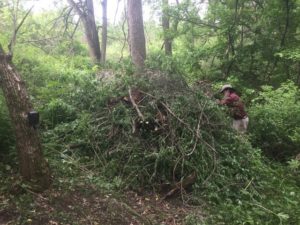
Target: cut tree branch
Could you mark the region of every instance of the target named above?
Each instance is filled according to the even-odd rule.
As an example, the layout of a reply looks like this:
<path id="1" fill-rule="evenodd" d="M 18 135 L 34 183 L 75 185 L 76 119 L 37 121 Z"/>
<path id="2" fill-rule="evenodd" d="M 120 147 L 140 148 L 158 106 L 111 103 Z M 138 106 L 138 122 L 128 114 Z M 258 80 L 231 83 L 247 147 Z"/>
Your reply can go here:
<path id="1" fill-rule="evenodd" d="M 137 112 L 139 117 L 140 117 L 142 121 L 145 121 L 145 118 L 139 109 L 137 104 L 135 102 L 133 97 L 132 96 L 132 92 L 130 88 L 129 90 L 129 94 L 130 100 L 133 106 Z"/>

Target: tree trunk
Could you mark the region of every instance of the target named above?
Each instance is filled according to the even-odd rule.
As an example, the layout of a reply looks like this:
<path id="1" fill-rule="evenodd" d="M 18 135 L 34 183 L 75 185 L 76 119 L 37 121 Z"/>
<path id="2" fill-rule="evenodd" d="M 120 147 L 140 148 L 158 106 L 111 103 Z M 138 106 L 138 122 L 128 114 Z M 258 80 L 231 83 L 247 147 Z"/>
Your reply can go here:
<path id="1" fill-rule="evenodd" d="M 86 0 L 85 3 L 81 3 L 80 5 L 84 5 L 81 7 L 72 0 L 68 0 L 69 4 L 75 9 L 77 13 L 80 17 L 83 23 L 85 34 L 89 49 L 90 56 L 92 59 L 94 63 L 100 63 L 101 59 L 101 55 L 99 39 L 98 33 L 95 21 L 93 2 L 93 0 Z"/>
<path id="2" fill-rule="evenodd" d="M 282 36 L 280 44 L 281 49 L 285 44 L 286 38 L 288 32 L 290 21 L 290 4 L 289 0 L 285 0 L 286 13 L 285 26 Z"/>
<path id="3" fill-rule="evenodd" d="M 101 47 L 102 51 L 101 58 L 101 63 L 104 64 L 106 60 L 106 55 L 107 37 L 107 0 L 103 0 L 102 3 L 102 40 Z"/>
<path id="4" fill-rule="evenodd" d="M 143 21 L 142 4 L 141 0 L 128 0 L 128 21 L 129 33 L 130 51 L 133 62 L 138 69 L 143 69 L 144 67 L 144 63 L 146 56 L 146 52 L 145 39 Z"/>
<path id="5" fill-rule="evenodd" d="M 27 117 L 28 112 L 33 110 L 24 82 L 21 79 L 18 73 L 11 62 L 11 57 L 5 53 L 0 44 L 0 73 L 1 85 L 9 111 L 16 138 L 16 148 L 18 153 L 20 173 L 25 180 L 35 183 L 40 188 L 44 189 L 50 186 L 50 171 L 47 163 L 43 157 L 42 152 L 42 147 L 38 133 L 29 123 Z"/>
<path id="6" fill-rule="evenodd" d="M 170 36 L 169 31 L 170 33 L 170 17 L 167 12 L 167 7 L 169 6 L 168 1 L 169 0 L 162 0 L 162 4 L 163 8 L 162 13 L 163 11 L 162 19 L 162 23 L 164 34 L 164 40 L 165 54 L 171 56 L 172 54 L 172 39 L 168 36 Z"/>

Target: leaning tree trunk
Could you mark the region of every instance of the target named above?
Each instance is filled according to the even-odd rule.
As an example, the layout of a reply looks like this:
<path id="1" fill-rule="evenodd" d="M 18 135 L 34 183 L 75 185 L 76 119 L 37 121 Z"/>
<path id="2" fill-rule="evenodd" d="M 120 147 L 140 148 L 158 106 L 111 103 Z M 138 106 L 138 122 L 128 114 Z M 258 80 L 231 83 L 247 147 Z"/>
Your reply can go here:
<path id="1" fill-rule="evenodd" d="M 133 62 L 138 69 L 143 69 L 144 67 L 144 62 L 146 58 L 146 52 L 145 39 L 144 30 L 143 19 L 142 4 L 141 0 L 128 0 L 128 21 L 129 33 L 130 51 L 132 59 Z"/>
<path id="2" fill-rule="evenodd" d="M 74 8 L 82 20 L 85 32 L 86 39 L 88 44 L 90 56 L 92 59 L 94 63 L 100 63 L 101 59 L 101 53 L 100 48 L 99 37 L 95 21 L 94 11 L 93 0 L 86 0 L 84 5 L 83 8 L 81 7 L 72 0 L 68 0 L 69 4 Z"/>
<path id="3" fill-rule="evenodd" d="M 101 47 L 102 51 L 101 58 L 101 63 L 104 64 L 106 60 L 106 56 L 107 38 L 107 0 L 103 0 L 102 3 L 102 38 Z"/>
<path id="4" fill-rule="evenodd" d="M 90 54 L 96 63 L 99 63 L 101 59 L 101 55 L 99 39 L 97 28 L 96 26 L 94 13 L 93 0 L 87 0 L 86 3 L 87 8 L 87 12 L 85 16 L 83 18 L 84 26 L 88 43 L 90 47 Z"/>
<path id="5" fill-rule="evenodd" d="M 25 180 L 35 183 L 40 188 L 44 189 L 50 186 L 50 171 L 47 163 L 43 157 L 42 152 L 42 147 L 37 130 L 30 126 L 27 117 L 28 112 L 33 110 L 24 82 L 21 80 L 20 76 L 11 62 L 11 57 L 5 53 L 0 44 L 0 83 L 8 107 L 11 120 L 14 128 L 16 141 L 16 145 L 19 161 L 19 169 L 22 176 Z"/>

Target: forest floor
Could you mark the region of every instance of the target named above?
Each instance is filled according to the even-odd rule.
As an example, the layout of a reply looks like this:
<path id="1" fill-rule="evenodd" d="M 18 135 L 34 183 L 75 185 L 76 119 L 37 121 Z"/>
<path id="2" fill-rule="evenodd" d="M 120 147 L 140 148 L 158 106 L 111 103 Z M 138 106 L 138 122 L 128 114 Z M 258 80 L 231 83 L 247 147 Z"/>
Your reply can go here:
<path id="1" fill-rule="evenodd" d="M 19 189 L 17 194 L 0 194 L 0 225 L 24 224 L 41 225 L 45 224 L 56 225 L 60 224 L 97 225 L 119 225 L 126 224 L 130 225 L 141 224 L 157 224 L 176 225 L 183 224 L 186 217 L 190 215 L 194 215 L 198 218 L 204 218 L 205 216 L 200 206 L 190 206 L 184 203 L 179 196 L 166 200 L 162 199 L 159 195 L 151 193 L 138 194 L 132 191 L 127 191 L 123 193 L 111 191 L 102 191 L 93 185 L 79 184 L 80 185 L 62 186 L 53 187 L 48 190 L 39 194 L 26 189 Z"/>

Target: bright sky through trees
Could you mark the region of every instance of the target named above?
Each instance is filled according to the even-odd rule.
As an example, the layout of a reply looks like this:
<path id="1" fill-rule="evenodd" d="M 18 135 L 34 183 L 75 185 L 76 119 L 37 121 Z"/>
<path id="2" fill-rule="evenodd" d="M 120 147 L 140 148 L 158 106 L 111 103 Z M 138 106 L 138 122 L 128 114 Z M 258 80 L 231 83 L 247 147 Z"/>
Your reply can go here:
<path id="1" fill-rule="evenodd" d="M 34 12 L 40 12 L 50 10 L 52 10 L 63 5 L 65 5 L 68 3 L 64 0 L 28 0 L 25 4 L 25 8 L 29 8 L 34 5 Z M 108 4 L 107 8 L 108 12 L 108 19 L 109 23 L 113 23 L 119 21 L 123 14 L 124 8 L 124 3 L 126 3 L 126 0 L 109 0 L 107 4 Z M 101 20 L 101 1 L 99 0 L 94 0 L 94 7 L 96 19 L 99 23 Z M 146 21 L 152 19 L 159 21 L 159 19 L 155 19 L 152 14 L 150 8 L 148 4 L 144 4 L 143 10 L 144 12 L 144 20 Z M 207 5 L 206 1 L 199 1 L 201 5 L 199 13 L 203 15 L 206 11 L 207 9 Z M 170 4 L 175 4 L 176 0 L 169 0 Z"/>
<path id="2" fill-rule="evenodd" d="M 64 0 L 59 1 L 55 0 L 28 0 L 25 4 L 25 8 L 30 8 L 33 4 L 34 6 L 34 12 L 41 12 L 49 10 L 52 10 L 63 5 L 67 5 L 67 2 Z M 108 1 L 108 19 L 110 23 L 114 23 L 115 18 L 115 14 L 116 16 L 116 20 L 117 20 L 121 17 L 123 9 L 124 9 L 124 1 L 120 1 L 119 6 L 118 5 L 118 0 L 112 0 Z M 94 0 L 94 8 L 97 21 L 101 21 L 101 4 L 100 0 Z M 118 11 L 117 16 L 116 13 L 118 7 Z"/>

